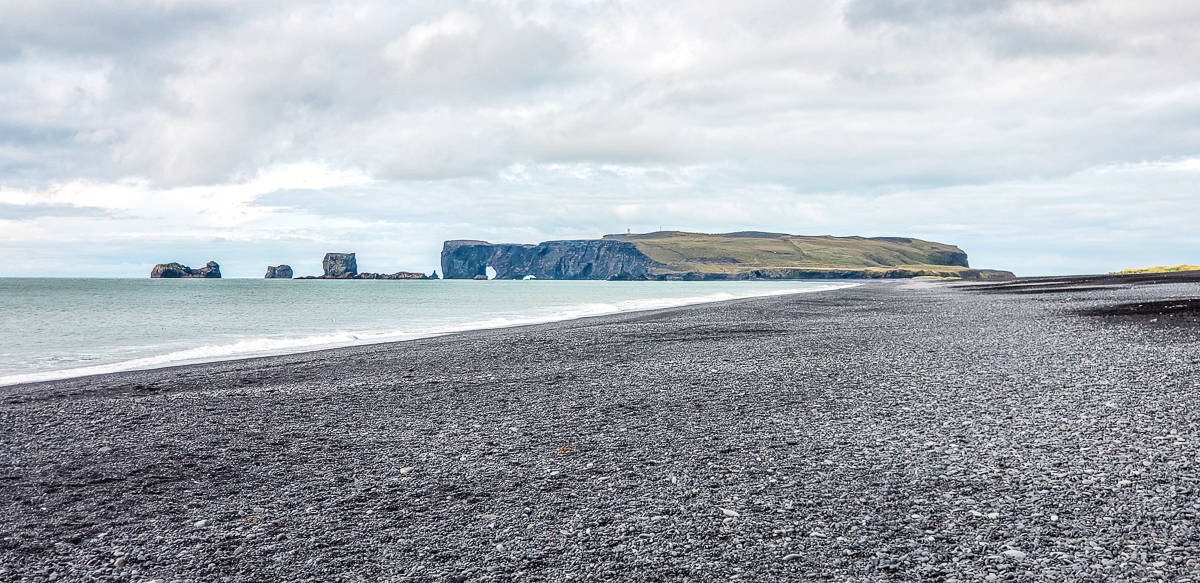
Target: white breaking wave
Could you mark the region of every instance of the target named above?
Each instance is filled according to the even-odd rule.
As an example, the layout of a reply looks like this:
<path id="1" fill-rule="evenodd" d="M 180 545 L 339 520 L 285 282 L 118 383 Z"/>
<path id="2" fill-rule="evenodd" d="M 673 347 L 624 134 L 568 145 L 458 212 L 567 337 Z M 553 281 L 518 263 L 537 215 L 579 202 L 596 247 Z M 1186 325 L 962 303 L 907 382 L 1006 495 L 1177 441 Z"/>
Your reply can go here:
<path id="1" fill-rule="evenodd" d="M 469 331 L 539 324 L 612 314 L 651 310 L 731 300 L 834 290 L 859 285 L 855 283 L 830 283 L 825 285 L 741 293 L 720 292 L 701 296 L 633 299 L 607 303 L 585 303 L 561 307 L 545 313 L 491 318 L 445 326 L 435 326 L 413 330 L 338 331 L 325 334 L 291 337 L 249 338 L 230 343 L 200 346 L 152 356 L 99 365 L 12 375 L 0 377 L 0 386 L 56 380 L 109 373 L 151 369 L 182 365 L 299 353 L 316 350 L 419 339 Z"/>

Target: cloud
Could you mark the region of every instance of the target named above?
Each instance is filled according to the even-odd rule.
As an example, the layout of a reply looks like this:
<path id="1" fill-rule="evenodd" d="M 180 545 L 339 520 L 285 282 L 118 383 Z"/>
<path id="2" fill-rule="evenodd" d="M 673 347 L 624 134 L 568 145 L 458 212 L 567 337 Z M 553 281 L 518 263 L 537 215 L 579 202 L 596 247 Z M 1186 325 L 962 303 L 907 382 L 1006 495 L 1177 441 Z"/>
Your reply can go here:
<path id="1" fill-rule="evenodd" d="M 49 217 L 106 217 L 111 216 L 99 208 L 81 207 L 72 205 L 54 204 L 12 204 L 0 203 L 0 216 L 10 221 L 18 221 Z"/>
<path id="2" fill-rule="evenodd" d="M 534 240 L 657 228 L 770 230 L 939 237 L 963 245 L 982 264 L 1030 272 L 1123 267 L 1125 263 L 1166 262 L 1164 250 L 1192 246 L 1192 166 L 1200 148 L 1200 81 L 1193 64 L 1200 58 L 1200 7 L 1165 3 L 1009 0 L 993 2 L 831 0 L 818 2 L 668 3 L 578 2 L 323 3 L 141 2 L 9 2 L 0 10 L 0 246 L 33 255 L 68 257 L 71 250 L 112 248 L 109 274 L 143 264 L 160 245 L 213 247 L 247 262 L 307 257 L 328 244 L 370 248 L 407 268 L 432 267 L 442 238 L 471 237 Z"/>

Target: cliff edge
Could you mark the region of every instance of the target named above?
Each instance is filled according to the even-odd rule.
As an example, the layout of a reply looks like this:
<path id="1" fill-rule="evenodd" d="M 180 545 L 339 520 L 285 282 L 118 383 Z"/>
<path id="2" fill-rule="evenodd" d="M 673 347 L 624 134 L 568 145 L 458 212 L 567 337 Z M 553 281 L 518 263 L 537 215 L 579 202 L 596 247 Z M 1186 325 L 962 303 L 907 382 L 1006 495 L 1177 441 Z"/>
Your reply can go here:
<path id="1" fill-rule="evenodd" d="M 671 271 L 670 267 L 652 260 L 630 242 L 604 239 L 594 240 L 576 240 L 544 242 L 536 245 L 526 244 L 492 244 L 484 241 L 454 240 L 445 242 L 441 258 L 443 277 L 447 279 L 472 279 L 486 274 L 487 266 L 495 269 L 496 279 L 518 279 L 531 276 L 540 279 L 648 279 L 660 273 Z"/>
<path id="2" fill-rule="evenodd" d="M 440 261 L 445 279 L 472 279 L 484 275 L 490 266 L 498 279 L 538 278 L 543 279 L 643 279 L 676 280 L 893 278 L 938 277 L 969 279 L 1003 279 L 1013 277 L 1008 271 L 970 269 L 967 254 L 956 246 L 904 237 L 853 237 L 807 236 L 751 231 L 721 234 L 709 234 L 668 231 L 643 234 L 607 235 L 601 239 L 552 241 L 535 244 L 497 244 L 474 240 L 446 240 Z"/>

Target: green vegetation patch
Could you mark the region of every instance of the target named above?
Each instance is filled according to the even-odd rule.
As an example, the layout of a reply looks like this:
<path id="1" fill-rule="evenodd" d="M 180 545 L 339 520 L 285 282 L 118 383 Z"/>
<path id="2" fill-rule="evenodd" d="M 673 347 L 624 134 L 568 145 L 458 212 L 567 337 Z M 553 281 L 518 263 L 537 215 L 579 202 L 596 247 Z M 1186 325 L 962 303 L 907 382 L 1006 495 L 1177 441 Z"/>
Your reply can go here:
<path id="1" fill-rule="evenodd" d="M 645 234 L 609 235 L 605 238 L 629 241 L 653 260 L 679 270 L 704 273 L 739 273 L 761 269 L 817 269 L 912 268 L 916 271 L 929 271 L 931 275 L 953 274 L 967 268 L 966 254 L 956 246 L 908 238 L 887 237 L 879 238 L 787 235 L 779 233 L 745 232 L 722 234 L 708 234 L 666 231 Z"/>
<path id="2" fill-rule="evenodd" d="M 1200 271 L 1200 265 L 1183 264 L 1175 266 L 1159 266 L 1144 268 L 1131 268 L 1122 270 L 1115 273 L 1122 274 L 1136 274 L 1159 273 L 1185 272 L 1188 271 Z"/>

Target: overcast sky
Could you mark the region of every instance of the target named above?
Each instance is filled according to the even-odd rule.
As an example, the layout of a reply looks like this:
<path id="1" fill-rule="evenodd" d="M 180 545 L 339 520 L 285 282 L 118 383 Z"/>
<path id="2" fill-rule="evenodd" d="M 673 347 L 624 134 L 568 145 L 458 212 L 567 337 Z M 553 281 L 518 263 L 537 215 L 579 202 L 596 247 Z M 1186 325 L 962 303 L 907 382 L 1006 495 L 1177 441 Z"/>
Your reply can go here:
<path id="1" fill-rule="evenodd" d="M 523 242 L 667 229 L 716 232 L 753 229 L 808 234 L 911 236 L 957 244 L 969 253 L 973 265 L 1033 274 L 1107 271 L 1134 266 L 1200 261 L 1200 2 L 915 0 L 651 2 L 157 2 L 6 0 L 0 8 L 0 275 L 146 276 L 154 262 L 218 260 L 227 276 L 261 276 L 267 264 L 290 263 L 299 275 L 317 273 L 325 251 L 355 251 L 363 271 L 435 270 L 442 241 L 451 237 Z"/>

